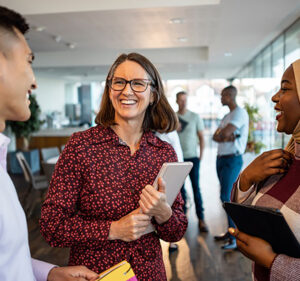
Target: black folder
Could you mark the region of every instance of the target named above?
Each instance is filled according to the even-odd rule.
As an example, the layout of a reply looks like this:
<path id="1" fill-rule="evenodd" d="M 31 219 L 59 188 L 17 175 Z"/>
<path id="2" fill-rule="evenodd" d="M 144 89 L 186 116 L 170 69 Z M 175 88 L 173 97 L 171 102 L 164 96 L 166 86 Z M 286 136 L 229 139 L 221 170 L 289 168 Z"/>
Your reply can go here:
<path id="1" fill-rule="evenodd" d="M 233 203 L 225 202 L 223 204 L 224 208 L 228 214 L 233 220 L 239 230 L 247 234 L 261 238 L 270 243 L 275 253 L 280 254 L 285 254 L 291 257 L 300 258 L 300 245 L 287 223 L 282 214 L 279 210 L 271 208 Z"/>

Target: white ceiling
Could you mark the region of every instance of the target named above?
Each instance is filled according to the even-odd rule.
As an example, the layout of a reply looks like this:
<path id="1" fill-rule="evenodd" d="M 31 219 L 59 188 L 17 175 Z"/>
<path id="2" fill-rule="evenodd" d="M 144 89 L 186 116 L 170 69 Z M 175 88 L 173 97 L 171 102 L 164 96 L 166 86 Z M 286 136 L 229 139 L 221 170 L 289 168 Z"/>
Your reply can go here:
<path id="1" fill-rule="evenodd" d="M 53 0 L 49 1 L 33 0 L 0 0 L 0 4 L 16 10 L 24 14 L 32 27 L 45 27 L 45 31 L 39 32 L 33 29 L 28 34 L 29 43 L 36 55 L 35 67 L 38 72 L 50 76 L 58 76 L 76 80 L 101 80 L 105 78 L 109 67 L 120 53 L 135 51 L 144 54 L 158 67 L 163 79 L 214 78 L 230 78 L 260 50 L 300 16 L 300 0 L 159 0 L 87 0 L 83 1 L 75 0 Z M 183 22 L 179 24 L 172 24 L 168 21 L 174 18 L 182 18 Z M 61 40 L 58 44 L 52 37 L 61 35 Z M 77 44 L 73 50 L 68 47 L 67 43 Z M 177 41 L 182 37 L 187 38 L 186 42 Z M 229 58 L 223 55 L 228 52 L 233 53 Z"/>

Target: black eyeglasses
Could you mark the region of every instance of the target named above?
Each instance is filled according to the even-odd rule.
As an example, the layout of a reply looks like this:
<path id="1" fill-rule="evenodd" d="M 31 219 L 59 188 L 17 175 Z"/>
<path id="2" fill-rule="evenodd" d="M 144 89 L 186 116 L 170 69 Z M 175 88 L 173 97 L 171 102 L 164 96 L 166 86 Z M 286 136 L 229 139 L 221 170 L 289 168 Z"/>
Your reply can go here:
<path id="1" fill-rule="evenodd" d="M 125 79 L 116 77 L 109 80 L 109 87 L 114 90 L 116 91 L 120 91 L 124 90 L 127 84 L 128 83 L 129 83 L 132 90 L 132 91 L 137 92 L 142 92 L 146 91 L 146 90 L 151 83 L 151 81 L 147 79 L 133 79 L 129 81 Z"/>

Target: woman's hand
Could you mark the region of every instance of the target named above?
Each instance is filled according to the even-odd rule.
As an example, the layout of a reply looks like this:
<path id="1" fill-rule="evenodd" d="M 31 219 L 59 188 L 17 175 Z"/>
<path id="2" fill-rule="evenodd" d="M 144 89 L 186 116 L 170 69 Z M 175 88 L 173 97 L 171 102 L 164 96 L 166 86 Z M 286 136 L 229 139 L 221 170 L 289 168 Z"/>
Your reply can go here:
<path id="1" fill-rule="evenodd" d="M 144 233 L 147 228 L 151 222 L 151 217 L 148 215 L 142 213 L 140 208 L 138 208 L 120 219 L 120 220 L 112 222 L 111 225 L 108 239 L 111 240 L 119 239 L 124 241 L 127 242 L 133 241 L 139 239 Z"/>
<path id="2" fill-rule="evenodd" d="M 146 186 L 143 190 L 141 194 L 139 202 L 141 210 L 142 210 L 144 214 L 146 214 L 150 216 L 154 216 L 157 223 L 161 224 L 167 221 L 172 215 L 172 210 L 170 206 L 167 202 L 166 200 L 165 189 L 165 183 L 162 178 L 159 178 L 158 183 L 158 190 L 156 190 L 153 186 L 149 185 Z"/>
<path id="3" fill-rule="evenodd" d="M 257 237 L 251 236 L 239 231 L 238 229 L 230 228 L 229 229 L 229 233 L 234 236 L 237 240 L 237 245 L 240 251 L 247 257 L 257 263 L 269 269 L 270 269 L 271 266 L 276 256 L 276 253 L 274 253 L 272 248 L 270 244 L 264 240 Z"/>
<path id="4" fill-rule="evenodd" d="M 247 166 L 241 174 L 240 179 L 240 189 L 243 191 L 247 191 L 253 184 L 264 180 L 268 177 L 275 174 L 284 173 L 288 170 L 293 158 L 292 154 L 282 149 L 277 149 L 269 151 L 263 153 L 259 156 Z"/>

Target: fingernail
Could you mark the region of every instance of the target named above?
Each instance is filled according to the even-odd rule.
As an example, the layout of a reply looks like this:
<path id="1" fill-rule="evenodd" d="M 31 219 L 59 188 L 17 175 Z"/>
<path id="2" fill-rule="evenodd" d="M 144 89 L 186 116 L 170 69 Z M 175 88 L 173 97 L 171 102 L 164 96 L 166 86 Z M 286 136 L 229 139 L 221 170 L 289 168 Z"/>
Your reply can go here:
<path id="1" fill-rule="evenodd" d="M 230 234 L 233 234 L 231 235 L 235 234 L 235 229 L 233 228 L 229 228 L 228 230 Z"/>

